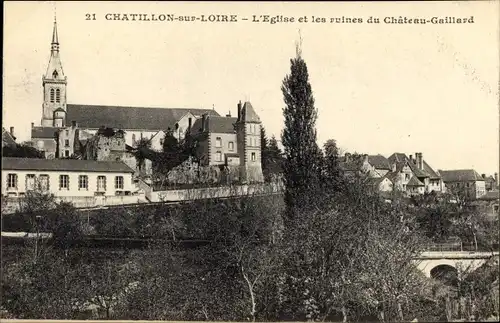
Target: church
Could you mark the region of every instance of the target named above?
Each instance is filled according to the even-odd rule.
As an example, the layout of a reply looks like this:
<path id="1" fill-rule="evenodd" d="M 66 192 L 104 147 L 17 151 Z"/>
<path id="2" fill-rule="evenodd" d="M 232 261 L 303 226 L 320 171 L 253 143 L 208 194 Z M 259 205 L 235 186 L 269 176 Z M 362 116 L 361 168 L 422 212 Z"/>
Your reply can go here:
<path id="1" fill-rule="evenodd" d="M 237 118 L 233 118 L 230 114 L 221 117 L 214 109 L 187 109 L 89 105 L 68 103 L 67 93 L 68 79 L 64 72 L 61 60 L 56 20 L 54 21 L 52 37 L 50 58 L 47 69 L 42 78 L 43 93 L 42 116 L 40 126 L 31 125 L 31 142 L 33 146 L 42 151 L 48 159 L 71 157 L 76 132 L 79 140 L 87 140 L 96 134 L 100 128 L 106 127 L 121 131 L 124 135 L 126 145 L 133 147 L 140 140 L 144 138 L 150 140 L 152 149 L 161 150 L 165 133 L 169 130 L 173 130 L 176 137 L 181 140 L 187 131 L 204 140 L 201 145 L 202 149 L 199 153 L 204 166 L 227 166 L 237 169 L 238 177 L 250 182 L 262 182 L 260 135 L 261 121 L 250 102 L 237 103 Z"/>

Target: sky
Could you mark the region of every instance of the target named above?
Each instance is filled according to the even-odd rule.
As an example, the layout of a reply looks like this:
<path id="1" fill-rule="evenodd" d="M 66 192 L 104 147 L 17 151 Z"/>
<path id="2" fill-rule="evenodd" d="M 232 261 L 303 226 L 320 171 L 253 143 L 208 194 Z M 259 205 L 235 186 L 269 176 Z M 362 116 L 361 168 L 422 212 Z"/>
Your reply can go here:
<path id="1" fill-rule="evenodd" d="M 457 169 L 472 168 L 481 173 L 492 174 L 499 171 L 499 1 L 394 3 L 356 2 L 350 3 L 312 2 L 234 2 L 228 3 L 204 2 L 39 2 L 4 2 L 3 127 L 14 126 L 19 141 L 29 140 L 31 121 L 39 126 L 42 112 L 42 77 L 48 65 L 54 15 L 56 11 L 62 65 L 68 80 L 68 103 L 179 108 L 214 108 L 222 115 L 235 114 L 238 101 L 250 101 L 260 116 L 267 133 L 279 137 L 283 126 L 283 96 L 280 88 L 285 75 L 290 72 L 290 59 L 295 56 L 295 45 L 300 36 L 302 40 L 302 55 L 306 62 L 318 112 L 317 129 L 318 143 L 322 146 L 327 139 L 335 139 L 344 151 L 390 156 L 394 152 L 413 154 L 421 151 L 425 160 L 435 169 Z M 123 21 L 105 20 L 107 13 L 174 14 L 178 16 L 195 16 L 215 14 L 232 14 L 237 16 L 238 22 Z M 369 16 L 398 18 L 473 17 L 474 24 L 366 24 Z M 296 21 L 285 23 L 251 22 L 253 15 L 294 17 Z M 329 23 L 332 17 L 362 18 L 364 23 Z M 326 18 L 326 23 L 311 23 L 311 16 Z M 86 14 L 95 15 L 96 20 L 86 20 Z M 308 22 L 298 22 L 298 17 L 308 17 Z"/>

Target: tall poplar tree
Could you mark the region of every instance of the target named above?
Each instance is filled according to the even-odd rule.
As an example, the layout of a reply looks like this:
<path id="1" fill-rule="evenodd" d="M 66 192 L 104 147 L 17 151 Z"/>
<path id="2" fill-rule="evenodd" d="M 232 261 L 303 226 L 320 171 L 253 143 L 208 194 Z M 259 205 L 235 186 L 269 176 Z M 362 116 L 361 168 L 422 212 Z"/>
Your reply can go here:
<path id="1" fill-rule="evenodd" d="M 285 200 L 287 208 L 287 220 L 293 220 L 298 212 L 307 210 L 312 205 L 314 195 L 318 188 L 321 157 L 321 152 L 316 141 L 316 132 L 315 125 L 317 117 L 317 111 L 309 78 L 307 66 L 301 54 L 301 45 L 299 42 L 296 49 L 296 57 L 290 60 L 291 66 L 290 73 L 284 78 L 281 89 L 284 97 L 285 106 L 283 110 L 285 125 L 282 134 L 282 143 L 284 147 L 285 160 L 283 167 L 283 174 L 285 186 Z"/>

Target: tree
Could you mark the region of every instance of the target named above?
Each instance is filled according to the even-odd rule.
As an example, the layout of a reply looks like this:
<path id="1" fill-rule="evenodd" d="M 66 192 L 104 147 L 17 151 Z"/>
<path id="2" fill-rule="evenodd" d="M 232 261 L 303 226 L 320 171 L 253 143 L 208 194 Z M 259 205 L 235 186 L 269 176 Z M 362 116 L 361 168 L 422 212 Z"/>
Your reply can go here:
<path id="1" fill-rule="evenodd" d="M 342 189 L 343 175 L 340 168 L 340 151 L 335 140 L 329 139 L 324 145 L 324 153 L 325 157 L 324 164 L 324 172 L 323 170 L 324 179 L 322 183 L 325 187 L 326 191 L 338 191 Z"/>
<path id="2" fill-rule="evenodd" d="M 135 156 L 137 163 L 137 165 L 139 169 L 143 169 L 146 158 L 147 159 L 151 157 L 151 151 L 150 153 L 151 145 L 151 140 L 146 138 L 140 138 L 135 144 L 134 156 Z"/>
<path id="3" fill-rule="evenodd" d="M 281 88 L 283 94 L 285 106 L 283 110 L 285 125 L 282 134 L 282 141 L 284 148 L 285 159 L 283 165 L 283 171 L 285 187 L 285 199 L 287 207 L 287 218 L 293 219 L 300 209 L 307 209 L 313 201 L 319 185 L 320 150 L 316 142 L 316 135 L 315 124 L 317 117 L 317 112 L 309 77 L 307 66 L 301 54 L 300 44 L 298 45 L 295 58 L 290 60 L 291 68 L 290 73 L 284 78 Z"/>
<path id="4" fill-rule="evenodd" d="M 45 158 L 45 156 L 43 152 L 33 147 L 27 143 L 23 143 L 19 144 L 16 144 L 15 148 L 8 146 L 2 147 L 2 156 L 5 157 L 9 157 L 30 158 L 41 158 L 41 159 Z"/>

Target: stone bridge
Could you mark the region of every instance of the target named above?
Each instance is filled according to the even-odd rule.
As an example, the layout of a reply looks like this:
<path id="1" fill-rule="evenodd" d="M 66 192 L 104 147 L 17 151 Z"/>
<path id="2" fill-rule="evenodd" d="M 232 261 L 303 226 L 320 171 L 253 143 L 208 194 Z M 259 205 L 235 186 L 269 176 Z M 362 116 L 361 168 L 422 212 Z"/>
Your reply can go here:
<path id="1" fill-rule="evenodd" d="M 488 261 L 492 260 L 498 262 L 499 254 L 498 250 L 494 252 L 474 251 L 426 251 L 414 260 L 417 266 L 426 276 L 435 278 L 442 272 L 451 270 L 458 273 L 471 272 L 480 267 Z"/>

